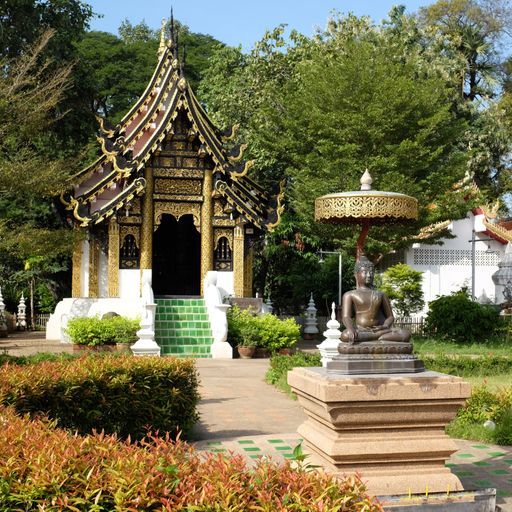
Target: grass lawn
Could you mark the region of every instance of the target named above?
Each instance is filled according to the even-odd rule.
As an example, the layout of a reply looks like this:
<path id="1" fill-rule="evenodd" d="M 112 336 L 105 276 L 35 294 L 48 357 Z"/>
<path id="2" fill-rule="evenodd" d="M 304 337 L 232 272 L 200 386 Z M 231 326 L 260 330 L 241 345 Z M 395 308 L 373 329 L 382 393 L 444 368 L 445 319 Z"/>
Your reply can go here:
<path id="1" fill-rule="evenodd" d="M 429 338 L 413 337 L 414 352 L 419 356 L 428 354 L 437 355 L 482 355 L 512 356 L 512 341 L 505 338 L 497 338 L 484 343 L 459 343 Z"/>
<path id="2" fill-rule="evenodd" d="M 509 387 L 512 386 L 512 374 L 499 374 L 499 375 L 484 377 L 462 377 L 467 381 L 474 387 L 481 385 L 485 383 L 487 387 L 493 390 L 505 387 Z"/>

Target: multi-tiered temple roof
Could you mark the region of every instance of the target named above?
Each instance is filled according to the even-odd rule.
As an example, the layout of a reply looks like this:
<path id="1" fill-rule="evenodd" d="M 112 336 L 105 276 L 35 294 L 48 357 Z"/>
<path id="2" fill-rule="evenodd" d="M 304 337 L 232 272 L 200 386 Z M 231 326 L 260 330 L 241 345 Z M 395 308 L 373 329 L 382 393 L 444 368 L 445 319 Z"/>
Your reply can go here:
<path id="1" fill-rule="evenodd" d="M 145 91 L 131 109 L 115 127 L 109 127 L 103 119 L 99 118 L 100 134 L 97 138 L 102 155 L 93 163 L 74 176 L 71 181 L 73 188 L 61 196 L 61 200 L 77 224 L 84 227 L 100 224 L 118 211 L 129 207 L 135 197 L 144 194 L 145 188 L 144 170 L 151 158 L 158 154 L 164 141 L 173 135 L 174 122 L 180 114 L 186 116 L 191 126 L 187 135 L 190 141 L 198 139 L 198 157 L 211 159 L 213 163 L 214 193 L 222 197 L 231 210 L 244 221 L 262 229 L 270 230 L 278 224 L 282 212 L 283 184 L 277 197 L 272 197 L 247 175 L 254 162 L 242 160 L 246 144 L 227 149 L 226 143 L 234 138 L 237 126 L 221 133 L 213 124 L 185 78 L 178 59 L 177 46 L 172 36 L 170 41 L 165 41 L 163 29 L 156 69 Z"/>

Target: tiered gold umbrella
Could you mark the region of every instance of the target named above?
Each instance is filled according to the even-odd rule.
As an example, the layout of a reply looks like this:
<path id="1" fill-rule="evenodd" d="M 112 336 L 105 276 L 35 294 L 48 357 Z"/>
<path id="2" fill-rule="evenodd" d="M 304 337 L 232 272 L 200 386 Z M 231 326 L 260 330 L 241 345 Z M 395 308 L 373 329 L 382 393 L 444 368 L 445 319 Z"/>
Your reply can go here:
<path id="1" fill-rule="evenodd" d="M 361 179 L 361 190 L 329 194 L 317 198 L 315 202 L 315 219 L 323 223 L 340 224 L 361 224 L 362 228 L 356 244 L 357 258 L 364 254 L 365 241 L 371 226 L 376 225 L 411 221 L 417 219 L 418 211 L 418 201 L 413 197 L 403 194 L 392 192 L 376 191 L 371 189 L 372 179 L 367 169 Z"/>

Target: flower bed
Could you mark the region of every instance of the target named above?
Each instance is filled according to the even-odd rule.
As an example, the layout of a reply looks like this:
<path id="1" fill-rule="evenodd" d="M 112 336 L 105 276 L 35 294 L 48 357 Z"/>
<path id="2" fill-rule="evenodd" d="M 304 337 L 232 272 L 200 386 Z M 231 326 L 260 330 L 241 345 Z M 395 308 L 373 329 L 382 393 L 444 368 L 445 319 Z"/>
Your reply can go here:
<path id="1" fill-rule="evenodd" d="M 182 441 L 172 442 L 165 438 L 154 437 L 137 444 L 119 441 L 116 437 L 96 434 L 83 437 L 58 429 L 46 420 L 31 420 L 17 416 L 11 408 L 0 409 L 0 422 L 2 429 L 0 440 L 0 502 L 6 510 L 84 511 L 88 510 L 201 511 L 277 511 L 374 512 L 383 510 L 377 503 L 366 495 L 364 485 L 355 477 L 339 480 L 320 474 L 294 469 L 288 464 L 281 466 L 262 459 L 254 469 L 248 469 L 242 457 L 228 458 L 219 454 L 203 456 Z"/>

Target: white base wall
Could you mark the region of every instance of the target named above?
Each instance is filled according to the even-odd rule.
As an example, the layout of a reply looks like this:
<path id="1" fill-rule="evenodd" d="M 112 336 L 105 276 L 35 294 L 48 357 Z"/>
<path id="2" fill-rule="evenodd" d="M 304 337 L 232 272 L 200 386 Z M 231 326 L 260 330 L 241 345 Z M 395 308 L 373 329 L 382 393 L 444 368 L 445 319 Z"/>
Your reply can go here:
<path id="1" fill-rule="evenodd" d="M 46 328 L 46 340 L 59 340 L 65 343 L 69 343 L 69 339 L 65 332 L 68 320 L 77 317 L 88 317 L 101 316 L 106 313 L 113 312 L 131 318 L 140 318 L 142 309 L 141 299 L 131 300 L 127 300 L 120 298 L 66 298 L 59 302 L 56 307 L 55 312 L 51 315 Z"/>
<path id="2" fill-rule="evenodd" d="M 120 269 L 119 272 L 119 294 L 120 298 L 125 299 L 138 299 L 141 294 L 141 270 L 137 269 Z"/>

